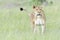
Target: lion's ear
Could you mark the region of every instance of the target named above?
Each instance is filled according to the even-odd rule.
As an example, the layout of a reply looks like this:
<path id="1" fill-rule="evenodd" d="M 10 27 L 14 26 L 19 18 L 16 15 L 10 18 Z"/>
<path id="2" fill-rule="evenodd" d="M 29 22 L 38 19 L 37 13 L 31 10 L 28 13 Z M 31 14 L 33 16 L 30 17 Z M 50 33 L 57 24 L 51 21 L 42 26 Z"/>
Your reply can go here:
<path id="1" fill-rule="evenodd" d="M 35 7 L 37 6 L 33 6 L 33 9 L 37 8 Z"/>

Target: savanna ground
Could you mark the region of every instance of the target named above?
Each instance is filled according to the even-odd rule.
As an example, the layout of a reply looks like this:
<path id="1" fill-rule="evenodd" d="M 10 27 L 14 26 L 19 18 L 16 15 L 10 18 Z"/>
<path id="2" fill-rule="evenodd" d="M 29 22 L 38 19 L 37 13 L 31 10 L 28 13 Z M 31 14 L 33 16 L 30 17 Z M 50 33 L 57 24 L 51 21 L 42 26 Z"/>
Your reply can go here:
<path id="1" fill-rule="evenodd" d="M 29 14 L 25 11 L 20 11 L 19 8 L 20 7 L 19 4 L 20 6 L 19 2 L 19 0 L 18 1 L 12 0 L 0 0 L 0 40 L 60 40 L 60 0 L 52 0 L 53 1 L 53 4 L 51 5 L 49 4 L 48 6 L 44 6 L 43 8 L 46 16 L 46 30 L 45 34 L 42 35 L 41 33 L 39 34 L 34 34 L 32 31 L 30 23 L 29 16 L 26 14 Z M 27 4 L 28 5 L 23 4 L 25 5 L 21 5 L 21 6 L 26 7 L 29 12 L 32 8 L 32 7 Z M 18 3 L 19 5 L 18 5 L 14 3 Z M 50 0 L 48 0 L 50 1 L 52 1 Z"/>

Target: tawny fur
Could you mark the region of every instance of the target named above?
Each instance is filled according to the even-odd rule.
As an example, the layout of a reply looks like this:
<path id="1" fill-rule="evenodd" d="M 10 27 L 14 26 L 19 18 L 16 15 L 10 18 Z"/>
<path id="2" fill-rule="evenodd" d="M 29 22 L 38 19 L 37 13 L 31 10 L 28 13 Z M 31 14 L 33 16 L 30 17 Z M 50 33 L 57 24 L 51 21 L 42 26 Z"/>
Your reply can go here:
<path id="1" fill-rule="evenodd" d="M 36 23 L 35 25 L 35 21 L 37 18 L 37 16 L 35 16 L 35 12 L 40 13 L 41 14 L 41 18 L 39 19 L 42 19 L 44 22 L 45 23 L 41 26 L 43 26 L 42 29 L 42 34 L 45 30 L 46 24 L 46 18 L 43 10 L 41 9 L 43 8 L 41 8 L 37 6 L 38 7 L 34 6 L 33 7 L 33 11 L 30 16 L 31 20 L 31 24 L 32 24 L 33 31 L 35 31 L 35 27 L 37 27 Z"/>

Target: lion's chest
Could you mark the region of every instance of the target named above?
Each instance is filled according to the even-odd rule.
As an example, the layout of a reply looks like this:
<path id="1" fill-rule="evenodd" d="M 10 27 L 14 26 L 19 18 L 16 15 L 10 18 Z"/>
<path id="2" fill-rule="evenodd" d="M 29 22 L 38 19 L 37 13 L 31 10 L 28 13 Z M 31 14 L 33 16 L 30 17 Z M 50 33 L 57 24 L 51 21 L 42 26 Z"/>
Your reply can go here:
<path id="1" fill-rule="evenodd" d="M 44 24 L 44 20 L 39 18 L 35 20 L 35 24 Z"/>
<path id="2" fill-rule="evenodd" d="M 35 16 L 36 20 L 35 18 L 35 24 L 44 24 L 44 20 L 42 18 L 40 13 L 35 12 Z M 40 15 L 39 16 L 39 14 L 40 14 Z"/>

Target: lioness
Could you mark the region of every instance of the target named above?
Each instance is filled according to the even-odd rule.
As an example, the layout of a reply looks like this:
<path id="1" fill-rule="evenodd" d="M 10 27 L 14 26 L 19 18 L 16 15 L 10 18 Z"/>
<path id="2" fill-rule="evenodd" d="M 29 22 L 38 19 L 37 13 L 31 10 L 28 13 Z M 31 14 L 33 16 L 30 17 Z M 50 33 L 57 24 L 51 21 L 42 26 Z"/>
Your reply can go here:
<path id="1" fill-rule="evenodd" d="M 33 11 L 30 15 L 31 21 L 31 23 L 33 27 L 32 27 L 34 32 L 40 31 L 37 29 L 37 25 L 38 27 L 40 24 L 42 31 L 40 32 L 44 33 L 46 25 L 46 18 L 44 12 L 41 7 L 35 6 L 33 6 Z"/>

